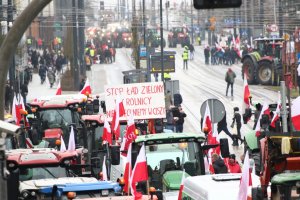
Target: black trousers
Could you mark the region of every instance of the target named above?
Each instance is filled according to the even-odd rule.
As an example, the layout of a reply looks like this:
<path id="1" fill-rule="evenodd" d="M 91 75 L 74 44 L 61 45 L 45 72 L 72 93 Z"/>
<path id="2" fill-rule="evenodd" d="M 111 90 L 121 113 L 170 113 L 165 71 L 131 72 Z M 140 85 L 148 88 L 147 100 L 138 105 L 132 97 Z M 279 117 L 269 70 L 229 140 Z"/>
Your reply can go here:
<path id="1" fill-rule="evenodd" d="M 226 95 L 227 97 L 228 93 L 229 86 L 231 86 L 231 96 L 233 96 L 233 83 L 231 83 L 227 82 Z"/>

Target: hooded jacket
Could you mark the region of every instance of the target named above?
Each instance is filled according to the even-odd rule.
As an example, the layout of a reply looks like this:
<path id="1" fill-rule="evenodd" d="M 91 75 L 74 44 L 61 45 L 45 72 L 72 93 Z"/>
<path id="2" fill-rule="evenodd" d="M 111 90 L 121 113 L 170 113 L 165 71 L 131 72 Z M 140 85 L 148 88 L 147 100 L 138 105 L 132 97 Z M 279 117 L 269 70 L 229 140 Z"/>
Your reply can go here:
<path id="1" fill-rule="evenodd" d="M 228 171 L 227 167 L 224 162 L 221 158 L 219 158 L 215 161 L 214 161 L 212 165 L 213 165 L 213 167 L 215 174 L 228 173 Z"/>

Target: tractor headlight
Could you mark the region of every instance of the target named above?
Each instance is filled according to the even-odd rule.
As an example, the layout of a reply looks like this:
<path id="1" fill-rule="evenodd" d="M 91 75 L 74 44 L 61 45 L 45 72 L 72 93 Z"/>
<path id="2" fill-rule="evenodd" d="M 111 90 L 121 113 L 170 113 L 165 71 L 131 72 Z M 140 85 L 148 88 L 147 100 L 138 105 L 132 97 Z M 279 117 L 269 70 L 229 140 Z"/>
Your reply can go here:
<path id="1" fill-rule="evenodd" d="M 101 190 L 101 196 L 108 196 L 109 194 L 109 190 Z"/>
<path id="2" fill-rule="evenodd" d="M 30 194 L 29 191 L 25 190 L 21 192 L 21 196 L 25 199 L 29 197 Z"/>
<path id="3" fill-rule="evenodd" d="M 31 193 L 30 193 L 32 197 L 36 195 L 36 192 L 35 191 L 31 191 Z"/>

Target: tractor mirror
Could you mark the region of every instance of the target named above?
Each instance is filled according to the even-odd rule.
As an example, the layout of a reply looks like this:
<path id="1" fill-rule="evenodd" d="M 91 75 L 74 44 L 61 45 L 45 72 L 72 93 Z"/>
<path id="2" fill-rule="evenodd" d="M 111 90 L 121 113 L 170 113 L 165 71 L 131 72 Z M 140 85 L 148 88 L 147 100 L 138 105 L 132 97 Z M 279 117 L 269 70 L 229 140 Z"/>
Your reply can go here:
<path id="1" fill-rule="evenodd" d="M 93 109 L 94 113 L 99 113 L 99 106 L 100 108 L 99 104 L 99 102 L 100 104 L 99 99 L 94 99 L 93 102 Z"/>
<path id="2" fill-rule="evenodd" d="M 231 8 L 240 7 L 242 3 L 242 0 L 194 0 L 194 7 L 197 9 L 207 9 L 224 8 Z"/>
<path id="3" fill-rule="evenodd" d="M 220 144 L 221 156 L 224 158 L 228 158 L 230 154 L 229 150 L 228 139 L 226 138 L 221 138 L 220 140 Z"/>
<path id="4" fill-rule="evenodd" d="M 119 165 L 120 163 L 120 146 L 118 146 L 112 145 L 111 148 L 111 164 L 114 165 Z"/>

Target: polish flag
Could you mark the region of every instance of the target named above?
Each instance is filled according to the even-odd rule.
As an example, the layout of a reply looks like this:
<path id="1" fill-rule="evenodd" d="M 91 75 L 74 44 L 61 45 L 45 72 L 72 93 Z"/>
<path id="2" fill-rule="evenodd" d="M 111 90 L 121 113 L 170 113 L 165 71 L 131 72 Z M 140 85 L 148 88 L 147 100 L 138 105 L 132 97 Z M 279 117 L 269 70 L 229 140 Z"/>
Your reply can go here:
<path id="1" fill-rule="evenodd" d="M 181 183 L 179 191 L 178 200 L 182 200 L 182 194 L 184 187 L 184 183 L 183 185 L 185 178 L 185 171 L 183 170 Z"/>
<path id="2" fill-rule="evenodd" d="M 104 125 L 103 134 L 102 138 L 103 142 L 108 142 L 111 146 L 112 144 L 112 136 L 111 129 L 106 117 L 105 116 Z"/>
<path id="3" fill-rule="evenodd" d="M 31 140 L 29 139 L 31 138 L 26 138 L 25 140 L 26 146 L 26 148 L 33 148 L 34 147 Z"/>
<path id="4" fill-rule="evenodd" d="M 66 150 L 66 148 L 64 140 L 62 136 L 61 136 L 60 140 L 61 138 L 60 152 L 65 152 Z"/>
<path id="5" fill-rule="evenodd" d="M 239 51 L 240 49 L 240 39 L 239 35 L 238 35 L 235 40 L 236 47 Z"/>
<path id="6" fill-rule="evenodd" d="M 71 126 L 71 130 L 69 138 L 68 149 L 68 151 L 76 151 L 75 138 L 75 136 L 73 126 Z"/>
<path id="7" fill-rule="evenodd" d="M 59 83 L 57 87 L 56 94 L 57 95 L 61 95 L 62 94 L 61 81 L 59 81 Z"/>
<path id="8" fill-rule="evenodd" d="M 122 100 L 118 97 L 117 96 L 116 102 L 115 113 L 114 111 L 112 122 L 111 124 L 113 132 L 115 136 L 115 140 L 118 140 L 120 136 L 120 126 L 119 121 L 120 123 L 120 116 L 121 118 L 124 114 L 125 116 L 125 111 L 124 106 Z"/>
<path id="9" fill-rule="evenodd" d="M 22 116 L 20 110 L 25 110 L 24 102 L 23 98 L 21 94 L 18 94 L 14 96 L 12 110 L 12 115 L 14 120 L 16 124 L 16 125 L 20 126 L 20 121 L 22 120 Z"/>
<path id="10" fill-rule="evenodd" d="M 86 79 L 85 84 L 84 86 L 80 92 L 80 94 L 85 94 L 83 95 L 90 94 L 88 95 L 92 94 L 91 85 L 90 87 L 89 81 L 90 80 Z"/>
<path id="11" fill-rule="evenodd" d="M 275 129 L 275 124 L 278 119 L 279 119 L 280 115 L 280 110 L 282 105 L 281 104 L 281 99 L 280 92 L 278 92 L 278 99 L 277 106 L 272 119 L 271 122 L 270 126 L 274 127 Z"/>
<path id="12" fill-rule="evenodd" d="M 299 131 L 300 129 L 300 97 L 297 97 L 292 103 L 291 110 L 291 114 L 292 122 L 294 126 L 295 130 Z"/>
<path id="13" fill-rule="evenodd" d="M 256 131 L 256 135 L 257 137 L 260 136 L 261 132 L 260 133 L 261 129 L 261 126 L 260 121 L 262 117 L 263 114 L 268 114 L 270 117 L 270 112 L 269 105 L 265 102 L 262 109 L 259 117 L 255 128 L 254 130 Z"/>
<path id="14" fill-rule="evenodd" d="M 233 47 L 236 47 L 236 40 L 234 34 L 232 36 L 232 41 Z"/>
<path id="15" fill-rule="evenodd" d="M 104 158 L 102 166 L 102 181 L 108 181 L 107 169 L 106 164 L 106 156 L 104 156 Z"/>
<path id="16" fill-rule="evenodd" d="M 130 115 L 128 120 L 127 122 L 127 126 L 125 135 L 124 135 L 120 150 L 122 155 L 126 156 L 128 150 L 129 144 L 133 142 L 136 138 L 137 137 L 135 133 L 136 128 L 135 126 L 134 119 L 132 115 Z"/>
<path id="17" fill-rule="evenodd" d="M 207 100 L 207 103 L 206 108 L 203 120 L 202 129 L 207 128 L 207 140 L 208 144 L 219 144 L 217 137 L 218 134 L 216 134 L 212 132 L 212 128 L 213 124 L 212 125 L 210 110 L 209 105 Z M 215 153 L 219 154 L 220 152 L 220 147 L 217 147 L 216 149 L 215 147 L 211 153 L 211 154 Z M 215 130 L 217 130 L 216 128 Z"/>
<path id="18" fill-rule="evenodd" d="M 124 173 L 124 179 L 125 183 L 123 189 L 124 192 L 128 194 L 129 193 L 130 177 L 132 173 L 131 155 L 132 144 L 130 143 L 128 148 L 127 155 L 126 163 Z"/>
<path id="19" fill-rule="evenodd" d="M 138 199 L 141 198 L 142 194 L 136 190 L 136 182 L 147 181 L 148 179 L 147 163 L 146 158 L 145 149 L 145 145 L 143 144 L 141 148 L 137 157 L 135 165 L 132 171 L 131 182 L 131 190 L 132 194 L 134 197 L 134 199 Z"/>
<path id="20" fill-rule="evenodd" d="M 247 151 L 245 156 L 243 168 L 242 166 L 242 176 L 240 182 L 239 191 L 238 195 L 237 200 L 247 200 L 248 190 L 249 186 L 253 185 L 252 184 L 250 185 L 251 176 L 250 169 L 250 164 L 248 151 Z"/>
<path id="21" fill-rule="evenodd" d="M 209 107 L 208 102 L 207 100 L 207 103 L 205 113 L 203 118 L 202 127 L 203 131 L 205 127 L 206 129 L 207 127 L 207 133 L 211 132 L 212 131 L 212 127 L 211 116 Z"/>
<path id="22" fill-rule="evenodd" d="M 245 113 L 245 109 L 251 108 L 250 107 L 250 101 L 249 97 L 251 96 L 249 88 L 247 81 L 247 76 L 245 72 L 244 77 L 244 97 L 242 107 L 242 113 L 243 111 L 242 115 L 243 114 Z"/>

